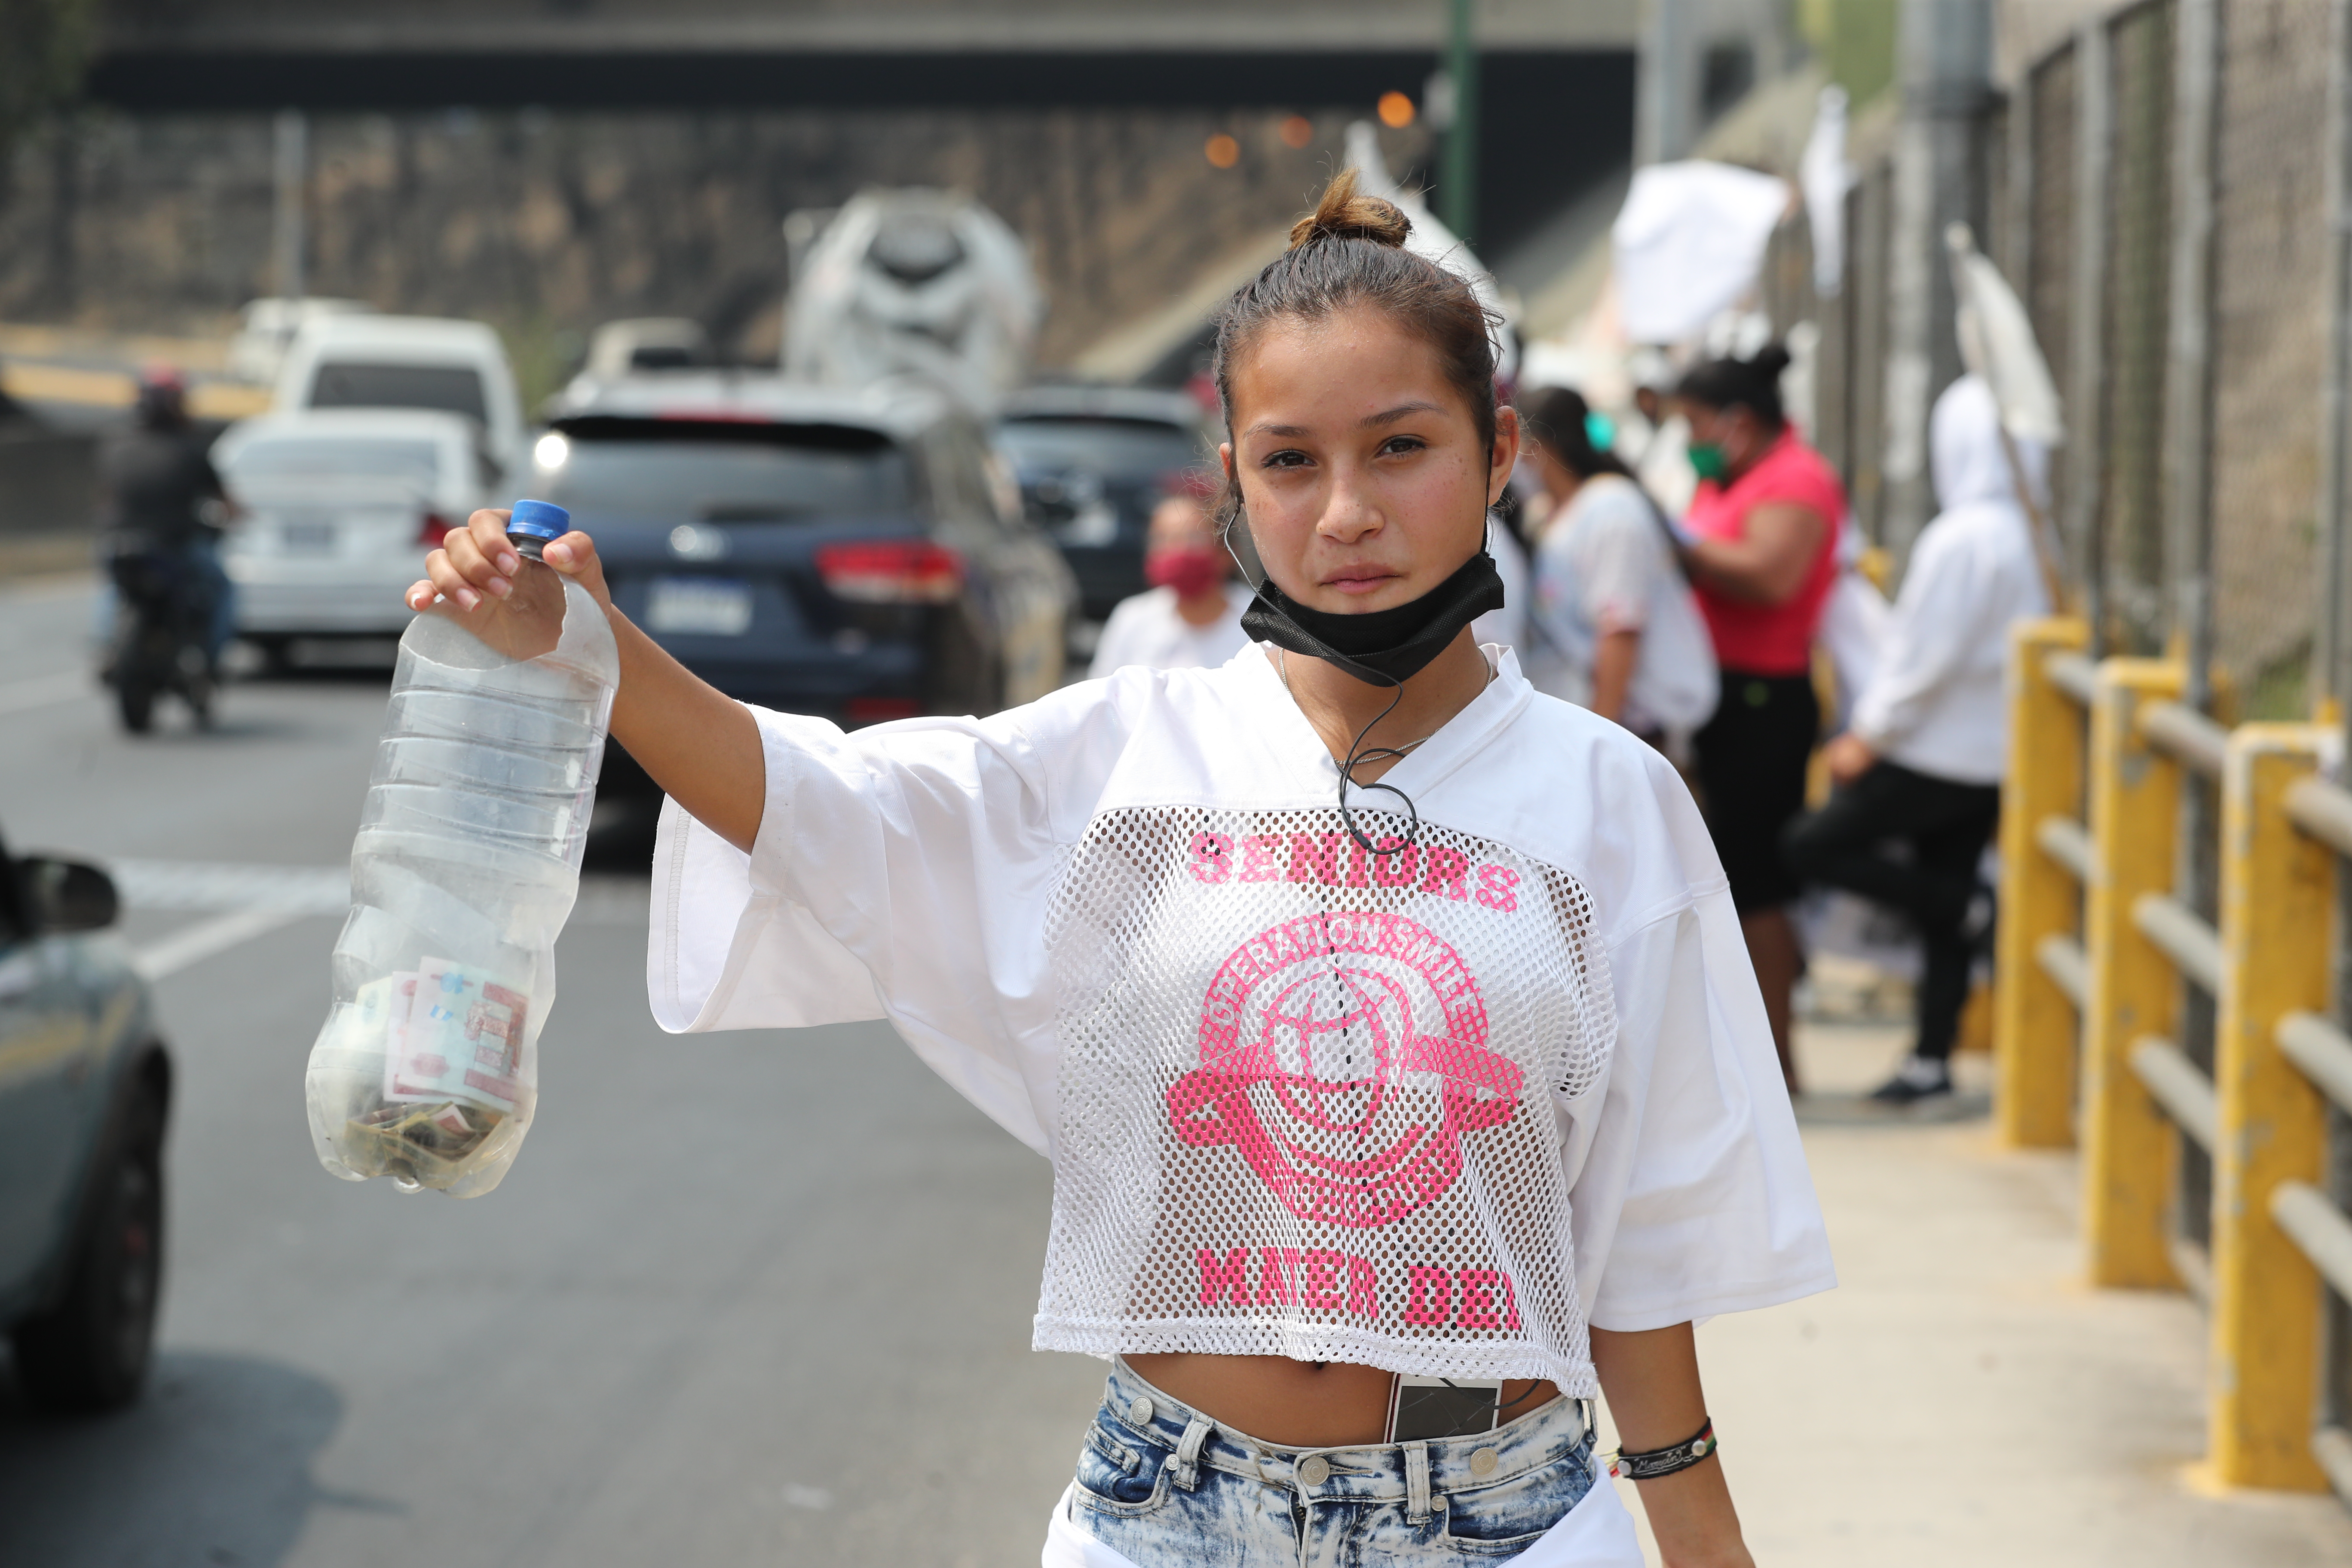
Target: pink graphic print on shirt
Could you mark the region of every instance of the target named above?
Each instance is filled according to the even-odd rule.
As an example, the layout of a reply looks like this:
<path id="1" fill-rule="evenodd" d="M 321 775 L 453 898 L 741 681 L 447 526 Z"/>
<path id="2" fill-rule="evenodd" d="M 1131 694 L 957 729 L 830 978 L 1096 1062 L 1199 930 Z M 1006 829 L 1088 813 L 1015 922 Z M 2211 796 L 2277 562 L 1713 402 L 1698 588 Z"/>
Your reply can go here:
<path id="1" fill-rule="evenodd" d="M 1191 1147 L 1233 1143 L 1259 1180 L 1298 1218 L 1360 1228 L 1388 1226 L 1440 1199 L 1462 1173 L 1464 1135 L 1508 1122 L 1517 1111 L 1522 1070 L 1486 1045 L 1489 1025 L 1476 982 L 1453 947 L 1404 915 L 1372 912 L 1318 912 L 1261 931 L 1228 958 L 1209 987 L 1199 1035 L 1200 1067 L 1179 1079 L 1166 1095 L 1173 1130 Z M 1438 1032 L 1423 1031 L 1420 1019 L 1438 1021 Z"/>

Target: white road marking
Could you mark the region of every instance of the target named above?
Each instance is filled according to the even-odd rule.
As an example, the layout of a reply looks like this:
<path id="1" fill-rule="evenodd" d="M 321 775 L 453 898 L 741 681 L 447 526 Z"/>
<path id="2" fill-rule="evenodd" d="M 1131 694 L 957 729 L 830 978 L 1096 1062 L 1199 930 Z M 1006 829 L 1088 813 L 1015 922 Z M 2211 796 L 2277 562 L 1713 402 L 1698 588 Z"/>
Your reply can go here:
<path id="1" fill-rule="evenodd" d="M 81 697 L 95 697 L 102 690 L 89 671 L 76 670 L 0 686 L 0 716 L 58 704 Z"/>
<path id="2" fill-rule="evenodd" d="M 108 868 L 127 906 L 136 909 L 156 910 L 217 910 L 265 907 L 291 909 L 301 914 L 341 914 L 351 901 L 348 872 L 344 867 L 222 863 L 167 860 L 124 859 L 112 861 Z"/>
<path id="3" fill-rule="evenodd" d="M 132 966 L 145 980 L 154 982 L 303 917 L 307 910 L 284 907 L 265 907 L 237 910 L 196 922 L 151 944 L 133 954 Z"/>
<path id="4" fill-rule="evenodd" d="M 170 912 L 224 911 L 164 936 L 135 955 L 133 963 L 147 979 L 158 979 L 303 918 L 342 917 L 351 903 L 349 876 L 345 867 L 133 859 L 113 861 L 109 868 L 127 909 Z M 598 876 L 583 879 L 569 924 L 604 926 L 637 926 L 647 919 L 647 892 L 632 879 Z"/>

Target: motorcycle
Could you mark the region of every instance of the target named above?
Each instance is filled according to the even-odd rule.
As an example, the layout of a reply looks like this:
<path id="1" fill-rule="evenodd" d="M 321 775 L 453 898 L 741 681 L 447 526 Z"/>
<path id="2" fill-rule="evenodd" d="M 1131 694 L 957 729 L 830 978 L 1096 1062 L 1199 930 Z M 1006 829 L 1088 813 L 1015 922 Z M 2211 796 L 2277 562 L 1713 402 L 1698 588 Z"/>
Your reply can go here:
<path id="1" fill-rule="evenodd" d="M 120 597 L 113 638 L 104 675 L 115 692 L 120 717 L 127 731 L 142 734 L 151 729 L 157 698 L 174 694 L 188 706 L 199 728 L 210 729 L 216 676 L 207 647 L 214 591 L 208 579 L 185 551 L 142 549 L 118 553 L 110 561 L 110 574 Z"/>

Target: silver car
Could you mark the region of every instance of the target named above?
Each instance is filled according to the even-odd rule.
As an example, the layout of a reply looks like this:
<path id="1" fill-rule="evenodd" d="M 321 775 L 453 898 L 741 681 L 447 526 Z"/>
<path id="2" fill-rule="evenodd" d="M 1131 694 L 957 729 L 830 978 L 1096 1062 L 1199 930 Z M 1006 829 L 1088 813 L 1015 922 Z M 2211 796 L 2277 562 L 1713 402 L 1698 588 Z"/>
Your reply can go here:
<path id="1" fill-rule="evenodd" d="M 479 423 L 458 415 L 405 409 L 331 409 L 274 414 L 245 421 L 223 434 L 212 456 L 237 511 L 225 546 L 224 564 L 237 591 L 237 633 L 278 664 L 294 639 L 398 636 L 412 618 L 401 594 L 417 577 L 424 552 L 489 497 L 495 469 Z"/>
<path id="2" fill-rule="evenodd" d="M 91 866 L 49 858 L 12 858 L 0 847 L 0 1329 L 12 1338 L 16 1384 L 35 1407 L 63 1412 L 109 1409 L 135 1398 L 146 1373 L 162 1278 L 164 1190 L 163 1141 L 172 1089 L 172 1061 L 156 1036 L 147 988 L 108 929 L 115 921 L 119 900 L 110 879 Z"/>

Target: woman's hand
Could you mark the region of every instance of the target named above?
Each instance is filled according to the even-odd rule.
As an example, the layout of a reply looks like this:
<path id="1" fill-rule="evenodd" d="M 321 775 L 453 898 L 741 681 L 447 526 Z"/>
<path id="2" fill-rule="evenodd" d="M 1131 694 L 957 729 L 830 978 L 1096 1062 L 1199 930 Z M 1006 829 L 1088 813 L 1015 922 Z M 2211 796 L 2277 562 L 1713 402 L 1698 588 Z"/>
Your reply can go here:
<path id="1" fill-rule="evenodd" d="M 1849 729 L 1832 738 L 1822 749 L 1824 763 L 1832 783 L 1843 785 L 1852 783 L 1876 764 L 1878 758 L 1874 749 Z"/>
<path id="2" fill-rule="evenodd" d="M 561 636 L 564 601 L 557 578 L 548 572 L 534 571 L 506 537 L 509 510 L 487 509 L 474 511 L 462 530 L 454 531 L 426 558 L 427 577 L 412 585 L 405 597 L 412 610 L 443 616 L 460 624 L 487 646 L 513 658 L 532 658 L 552 650 Z M 612 603 L 592 538 L 576 529 L 546 544 L 542 558 L 547 567 L 579 583 L 608 615 Z"/>
<path id="3" fill-rule="evenodd" d="M 696 677 L 614 608 L 593 542 L 586 533 L 574 530 L 544 545 L 544 569 L 522 558 L 507 538 L 508 510 L 478 510 L 426 558 L 427 578 L 413 584 L 405 597 L 412 609 L 453 619 L 489 647 L 512 658 L 531 658 L 553 650 L 560 638 L 565 609 L 561 579 L 575 581 L 596 601 L 613 628 L 621 676 L 611 717 L 611 734 L 682 807 L 736 847 L 751 850 L 764 811 L 765 765 L 758 727 L 748 710 Z"/>

